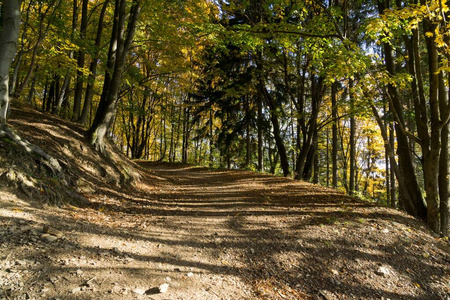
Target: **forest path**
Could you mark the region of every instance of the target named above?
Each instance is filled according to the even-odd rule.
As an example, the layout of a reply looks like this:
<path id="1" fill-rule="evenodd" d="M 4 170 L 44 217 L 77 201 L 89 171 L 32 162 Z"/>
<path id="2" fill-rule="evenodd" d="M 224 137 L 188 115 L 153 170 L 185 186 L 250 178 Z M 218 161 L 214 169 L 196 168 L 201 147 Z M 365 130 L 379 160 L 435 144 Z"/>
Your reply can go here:
<path id="1" fill-rule="evenodd" d="M 0 202 L 1 221 L 5 229 L 4 265 L 0 269 L 0 279 L 16 276 L 31 296 L 42 299 L 332 299 L 445 299 L 450 293 L 450 260 L 447 242 L 433 238 L 423 224 L 400 212 L 352 199 L 334 190 L 284 178 L 239 171 L 215 170 L 178 164 L 138 162 L 139 167 L 144 176 L 137 186 L 126 190 L 106 186 L 97 188 L 90 198 L 93 204 L 90 208 L 71 207 L 58 209 L 25 204 L 18 199 L 11 202 L 11 194 Z M 44 223 L 62 233 L 63 237 L 53 241 L 35 238 Z M 170 286 L 166 293 L 159 293 L 158 287 L 166 283 Z M 20 287 L 12 288 L 9 299 L 20 294 Z"/>

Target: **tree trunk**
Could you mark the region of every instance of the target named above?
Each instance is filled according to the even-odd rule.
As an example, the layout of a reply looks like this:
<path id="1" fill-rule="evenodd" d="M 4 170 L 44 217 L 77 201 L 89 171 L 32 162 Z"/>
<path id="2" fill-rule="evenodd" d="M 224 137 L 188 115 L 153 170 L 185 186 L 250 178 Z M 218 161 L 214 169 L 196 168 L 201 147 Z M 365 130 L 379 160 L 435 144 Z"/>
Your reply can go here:
<path id="1" fill-rule="evenodd" d="M 278 118 L 278 110 L 276 104 L 274 100 L 267 89 L 264 78 L 264 69 L 262 61 L 262 54 L 258 52 L 257 57 L 257 68 L 259 72 L 259 91 L 266 103 L 269 108 L 270 114 L 270 118 L 273 128 L 274 136 L 280 159 L 281 168 L 285 177 L 289 175 L 290 173 L 289 163 L 287 154 L 283 139 L 281 135 L 280 125 Z"/>
<path id="2" fill-rule="evenodd" d="M 62 1 L 58 0 L 54 0 L 46 5 L 46 9 L 39 17 L 39 22 L 38 35 L 36 43 L 32 50 L 30 66 L 28 66 L 28 70 L 24 80 L 19 84 L 14 92 L 14 97 L 19 97 L 25 88 L 28 84 L 31 78 L 36 66 L 36 60 L 38 51 L 49 29 L 55 13 L 62 2 Z M 49 18 L 48 24 L 44 25 L 45 18 L 50 11 L 51 7 L 53 10 L 52 14 Z M 22 1 L 16 1 L 20 3 Z M 10 1 L 4 1 L 7 2 L 12 2 Z"/>
<path id="3" fill-rule="evenodd" d="M 350 111 L 350 130 L 349 145 L 350 149 L 349 158 L 350 169 L 349 180 L 349 186 L 348 195 L 355 195 L 355 180 L 356 158 L 356 147 L 355 134 L 356 124 L 354 114 L 354 95 L 352 90 L 353 88 L 353 80 L 350 79 L 349 83 Z"/>
<path id="4" fill-rule="evenodd" d="M 319 184 L 320 169 L 319 152 L 319 147 L 318 140 L 316 140 L 315 145 L 314 164 L 313 179 L 313 183 L 315 184 Z"/>
<path id="5" fill-rule="evenodd" d="M 73 121 L 80 121 L 81 101 L 83 89 L 83 73 L 82 69 L 84 68 L 85 60 L 85 50 L 81 46 L 77 56 L 77 74 L 76 79 L 74 99 L 73 114 Z M 82 11 L 80 31 L 80 39 L 83 40 L 86 38 L 87 23 L 88 13 L 88 6 L 89 0 L 82 0 Z"/>
<path id="6" fill-rule="evenodd" d="M 63 103 L 68 104 L 68 92 L 70 87 L 70 83 L 72 75 L 70 70 L 68 70 L 65 77 L 57 103 L 53 111 L 54 114 L 59 114 L 60 110 L 63 105 Z M 73 42 L 75 37 L 75 33 L 78 20 L 78 2 L 77 0 L 73 0 L 72 11 L 72 20 L 71 41 Z M 70 50 L 68 55 L 70 59 L 73 59 L 74 55 L 74 50 Z"/>
<path id="7" fill-rule="evenodd" d="M 0 127 L 6 126 L 7 116 L 10 104 L 9 93 L 9 74 L 11 65 L 18 47 L 18 41 L 20 26 L 20 9 L 21 1 L 17 0 L 3 0 L 3 15 L 2 30 L 0 36 Z"/>
<path id="8" fill-rule="evenodd" d="M 277 148 L 278 148 L 278 155 L 279 153 L 281 167 L 283 171 L 283 175 L 286 177 L 290 174 L 288 158 L 286 150 L 283 139 L 281 133 L 280 126 L 274 101 L 264 85 L 263 79 L 260 79 L 260 87 L 263 93 L 264 97 L 270 109 L 270 117 L 273 128 L 274 136 Z"/>
<path id="9" fill-rule="evenodd" d="M 450 132 L 448 123 L 442 128 L 441 137 L 441 150 L 439 166 L 439 187 L 440 209 L 440 231 L 443 236 L 448 236 L 449 218 L 449 212 L 450 208 L 449 204 L 450 188 L 449 184 L 450 184 L 449 176 L 450 172 L 450 157 L 449 153 L 450 141 L 449 136 Z M 439 74 L 439 103 L 441 112 L 445 112 L 448 108 L 450 97 L 450 90 L 447 94 L 445 87 L 444 75 L 441 71 Z"/>
<path id="10" fill-rule="evenodd" d="M 397 121 L 395 125 L 395 130 L 397 138 L 397 142 L 398 146 L 397 151 L 399 162 L 399 168 L 403 178 L 405 179 L 405 183 L 408 187 L 407 194 L 402 193 L 402 197 L 407 197 L 411 199 L 405 199 L 405 203 L 413 203 L 415 207 L 405 207 L 409 213 L 424 220 L 427 220 L 427 209 L 424 204 L 421 192 L 418 183 L 412 159 L 409 141 L 402 129 L 405 123 L 403 119 L 403 109 L 396 88 L 390 84 L 388 87 L 388 93 L 391 98 L 395 117 Z M 395 74 L 394 69 L 391 47 L 385 43 L 385 53 L 386 67 L 391 74 Z"/>
<path id="11" fill-rule="evenodd" d="M 338 149 L 338 137 L 337 124 L 338 120 L 337 95 L 337 84 L 336 82 L 332 84 L 332 117 L 333 121 L 332 126 L 332 151 L 331 155 L 332 163 L 332 186 L 337 189 L 338 179 L 337 159 Z"/>
<path id="12" fill-rule="evenodd" d="M 325 91 L 323 77 L 319 76 L 317 80 L 315 75 L 311 73 L 311 112 L 308 120 L 306 120 L 305 115 L 306 114 L 304 102 L 303 87 L 300 87 L 300 98 L 297 105 L 298 115 L 299 113 L 298 123 L 299 123 L 303 138 L 303 142 L 300 147 L 300 143 L 298 143 L 300 149 L 297 158 L 295 174 L 295 179 L 302 179 L 308 182 L 311 177 L 314 164 L 314 156 L 316 155 L 317 131 L 317 121 L 319 110 Z M 300 131 L 298 135 L 300 136 Z"/>
<path id="13" fill-rule="evenodd" d="M 12 78 L 10 80 L 10 88 L 9 92 L 12 96 L 15 92 L 16 85 L 18 77 L 20 67 L 22 62 L 22 58 L 23 56 L 26 52 L 25 46 L 25 42 L 27 39 L 27 31 L 30 17 L 30 13 L 33 3 L 33 1 L 29 1 L 28 5 L 26 10 L 25 19 L 22 24 L 23 24 L 20 46 L 19 45 L 20 51 L 16 54 L 14 70 Z"/>
<path id="14" fill-rule="evenodd" d="M 88 132 L 91 145 L 100 152 L 104 152 L 105 148 L 105 142 L 104 140 L 116 113 L 118 101 L 118 94 L 122 77 L 123 70 L 127 55 L 131 45 L 134 35 L 140 10 L 140 1 L 134 1 L 130 13 L 127 29 L 125 29 L 126 15 L 126 0 L 116 0 L 115 15 L 109 53 L 108 64 L 115 66 L 108 78 L 108 71 L 105 80 L 102 95 L 96 115 L 92 125 Z"/>
<path id="15" fill-rule="evenodd" d="M 385 146 L 390 158 L 392 172 L 394 173 L 398 181 L 398 185 L 401 193 L 402 194 L 408 195 L 408 189 L 410 188 L 407 184 L 407 182 L 403 176 L 399 166 L 396 162 L 395 157 L 394 150 L 389 142 L 389 137 L 387 131 L 381 118 L 378 113 L 377 109 L 372 104 L 371 107 L 376 120 L 379 126 L 383 140 L 384 140 Z M 417 215 L 417 213 L 413 210 L 416 208 L 410 197 L 405 197 L 404 199 L 405 203 L 405 207 L 409 207 L 410 210 Z"/>
<path id="16" fill-rule="evenodd" d="M 244 108 L 246 116 L 244 117 L 248 120 L 246 120 L 246 155 L 245 166 L 247 169 L 250 165 L 251 161 L 251 144 L 250 125 L 250 106 L 249 101 L 250 101 L 247 97 L 244 101 Z"/>
<path id="17" fill-rule="evenodd" d="M 390 183 L 391 181 L 390 188 L 391 186 L 390 193 L 391 206 L 392 208 L 396 208 L 398 207 L 397 198 L 397 190 L 396 186 L 395 173 L 392 171 L 394 162 L 392 157 L 389 157 L 389 164 L 391 172 L 390 173 Z M 392 149 L 394 149 L 395 140 L 394 133 L 394 126 L 391 121 L 389 124 L 389 141 L 387 141 Z"/>
<path id="18" fill-rule="evenodd" d="M 83 108 L 80 119 L 80 124 L 84 125 L 87 123 L 90 110 L 94 93 L 94 89 L 95 81 L 97 70 L 98 61 L 101 45 L 102 36 L 103 30 L 103 22 L 107 7 L 110 1 L 111 0 L 106 0 L 103 5 L 100 14 L 99 18 L 96 38 L 95 43 L 95 49 L 90 66 L 90 72 L 88 78 L 84 103 Z"/>
<path id="19" fill-rule="evenodd" d="M 209 155 L 209 166 L 212 167 L 213 165 L 213 152 L 214 148 L 213 131 L 213 112 L 212 108 L 210 108 L 209 115 Z"/>
<path id="20" fill-rule="evenodd" d="M 390 190 L 391 192 L 391 185 L 390 174 L 391 172 L 389 162 L 390 162 L 388 149 L 385 146 L 385 171 L 386 169 L 385 175 L 386 195 L 386 206 L 391 207 L 391 195 Z M 384 124 L 385 128 L 388 128 L 387 111 L 386 105 L 383 106 L 384 118 Z M 383 101 L 385 102 L 386 101 L 385 97 L 383 97 Z"/>
<path id="21" fill-rule="evenodd" d="M 190 122 L 191 124 L 190 117 L 190 108 L 186 107 L 184 111 L 183 130 L 183 134 L 182 155 L 182 163 L 186 163 L 188 162 L 188 158 L 190 139 Z"/>
<path id="22" fill-rule="evenodd" d="M 258 94 L 258 101 L 257 105 L 258 113 L 257 119 L 258 135 L 258 171 L 262 172 L 263 168 L 263 124 L 262 103 L 262 95 Z"/>
<path id="23" fill-rule="evenodd" d="M 410 149 L 408 138 L 403 130 L 405 126 L 403 107 L 397 89 L 390 83 L 387 88 L 387 95 L 391 103 L 394 116 L 396 121 L 395 128 L 398 146 L 397 151 L 399 163 L 399 174 L 403 179 L 407 189 L 402 188 L 400 194 L 404 201 L 407 212 L 414 216 L 421 218 L 423 220 L 427 220 L 427 209 L 425 206 L 416 176 Z M 385 58 L 386 69 L 391 76 L 395 76 L 395 68 L 394 59 L 392 51 L 392 46 L 385 42 L 383 46 Z M 385 9 L 389 8 L 388 0 L 378 2 L 378 9 L 380 14 L 384 12 Z M 396 176 L 398 181 L 400 186 L 399 176 Z"/>

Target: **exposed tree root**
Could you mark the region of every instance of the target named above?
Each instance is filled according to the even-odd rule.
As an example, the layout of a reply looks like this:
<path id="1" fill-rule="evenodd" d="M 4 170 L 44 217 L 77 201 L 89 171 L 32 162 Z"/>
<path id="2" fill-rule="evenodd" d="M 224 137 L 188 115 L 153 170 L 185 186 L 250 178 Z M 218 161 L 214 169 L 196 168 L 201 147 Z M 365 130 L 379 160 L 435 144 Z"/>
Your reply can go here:
<path id="1" fill-rule="evenodd" d="M 69 202 L 76 205 L 88 205 L 88 200 L 69 186 L 66 173 L 70 173 L 66 163 L 53 157 L 39 147 L 22 138 L 9 127 L 5 126 L 0 126 L 0 138 L 7 138 L 13 144 L 20 148 L 29 158 L 23 157 L 17 152 L 14 154 L 19 165 L 12 164 L 0 177 L 1 181 L 13 186 L 25 194 L 30 199 L 37 200 L 50 205 L 60 206 Z M 39 169 L 38 165 L 44 165 L 46 171 L 39 176 L 31 175 L 33 167 L 26 167 L 27 163 L 22 165 L 22 162 L 37 162 L 36 167 Z"/>
<path id="2" fill-rule="evenodd" d="M 45 165 L 52 170 L 54 176 L 59 176 L 57 177 L 63 178 L 63 169 L 57 159 L 54 158 L 37 146 L 32 144 L 26 140 L 22 138 L 17 134 L 9 127 L 5 125 L 0 126 L 0 137 L 7 137 L 21 147 L 25 151 L 30 154 L 34 154 L 38 156 Z"/>

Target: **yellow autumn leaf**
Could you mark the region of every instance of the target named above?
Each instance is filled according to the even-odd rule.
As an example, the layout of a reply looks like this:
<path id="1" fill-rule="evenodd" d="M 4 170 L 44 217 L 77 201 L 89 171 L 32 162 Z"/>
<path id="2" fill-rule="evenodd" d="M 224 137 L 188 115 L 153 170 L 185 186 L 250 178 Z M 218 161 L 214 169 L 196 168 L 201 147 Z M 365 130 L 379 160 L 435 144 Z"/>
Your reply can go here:
<path id="1" fill-rule="evenodd" d="M 426 37 L 433 37 L 434 34 L 431 32 L 427 32 L 425 33 Z"/>
<path id="2" fill-rule="evenodd" d="M 443 38 L 443 35 L 437 35 L 435 39 L 436 46 L 439 47 L 444 47 L 446 44 Z"/>

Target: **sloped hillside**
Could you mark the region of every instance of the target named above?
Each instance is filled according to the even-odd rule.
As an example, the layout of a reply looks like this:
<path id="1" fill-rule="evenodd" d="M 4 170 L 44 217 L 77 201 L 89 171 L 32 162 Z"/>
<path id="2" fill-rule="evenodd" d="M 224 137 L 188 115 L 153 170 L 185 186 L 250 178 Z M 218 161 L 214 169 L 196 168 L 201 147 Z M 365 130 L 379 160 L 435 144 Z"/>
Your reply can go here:
<path id="1" fill-rule="evenodd" d="M 288 179 L 242 171 L 217 170 L 178 164 L 139 162 L 133 163 L 110 149 L 111 156 L 107 158 L 93 152 L 85 141 L 79 126 L 25 107 L 13 110 L 11 123 L 19 134 L 58 160 L 65 171 L 57 175 L 36 156 L 28 154 L 6 138 L 0 138 L 1 170 L 0 209 L 0 299 L 450 299 L 450 253 L 448 241 L 433 236 L 424 224 L 401 212 L 359 201 L 334 190 Z"/>
<path id="2" fill-rule="evenodd" d="M 133 164 L 125 158 L 115 149 L 110 146 L 108 150 L 108 156 L 101 155 L 92 149 L 85 138 L 83 129 L 77 125 L 49 114 L 41 113 L 30 107 L 24 106 L 12 110 L 10 123 L 20 137 L 43 150 L 47 154 L 58 161 L 62 168 L 62 172 L 56 173 L 39 155 L 27 153 L 25 149 L 7 138 L 0 139 L 0 172 L 3 185 L 12 186 L 24 193 L 30 198 L 53 205 L 62 205 L 67 204 L 88 205 L 87 199 L 97 186 L 111 185 L 116 186 L 123 186 L 131 184 L 140 178 L 134 168 Z"/>

